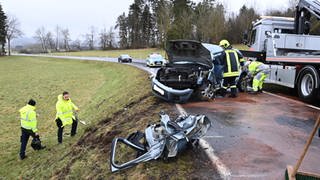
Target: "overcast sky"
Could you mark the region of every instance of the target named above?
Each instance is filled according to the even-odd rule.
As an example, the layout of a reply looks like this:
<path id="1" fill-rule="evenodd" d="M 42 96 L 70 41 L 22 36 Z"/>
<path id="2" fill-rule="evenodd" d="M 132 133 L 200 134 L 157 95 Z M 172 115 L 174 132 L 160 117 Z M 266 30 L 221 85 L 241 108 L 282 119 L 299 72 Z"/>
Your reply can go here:
<path id="1" fill-rule="evenodd" d="M 134 0 L 0 0 L 2 6 L 5 13 L 16 16 L 21 24 L 21 29 L 28 38 L 34 36 L 36 29 L 43 26 L 47 30 L 54 32 L 55 27 L 58 25 L 64 28 L 68 28 L 72 39 L 74 40 L 78 38 L 82 40 L 84 34 L 89 33 L 89 27 L 93 26 L 100 30 L 104 27 L 108 29 L 115 24 L 117 18 L 123 11 L 127 14 L 129 5 L 133 3 Z M 285 9 L 288 5 L 288 0 L 219 0 L 225 5 L 227 10 L 236 12 L 244 4 L 255 7 L 258 10 L 263 13 L 268 9 Z M 195 2 L 199 2 L 201 0 L 194 0 Z"/>

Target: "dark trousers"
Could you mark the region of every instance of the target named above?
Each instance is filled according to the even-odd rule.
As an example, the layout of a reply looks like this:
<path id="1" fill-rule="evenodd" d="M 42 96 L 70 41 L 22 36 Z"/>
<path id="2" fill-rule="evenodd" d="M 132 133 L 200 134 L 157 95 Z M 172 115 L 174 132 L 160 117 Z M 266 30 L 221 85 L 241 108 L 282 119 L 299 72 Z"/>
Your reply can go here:
<path id="1" fill-rule="evenodd" d="M 21 135 L 20 139 L 21 145 L 20 150 L 20 154 L 19 154 L 21 159 L 25 158 L 25 153 L 27 144 L 30 136 L 32 136 L 34 138 L 38 138 L 32 130 L 24 129 L 26 128 L 21 128 Z"/>
<path id="2" fill-rule="evenodd" d="M 58 143 L 62 143 L 63 129 L 65 128 L 61 125 L 63 125 L 61 120 L 59 118 L 57 119 L 56 120 L 56 124 L 58 128 L 57 137 L 58 135 Z M 76 133 L 78 123 L 77 119 L 73 119 L 73 121 L 71 131 L 71 136 L 74 136 Z"/>
<path id="3" fill-rule="evenodd" d="M 231 91 L 231 95 L 236 96 L 237 94 L 236 79 L 238 77 L 225 77 L 224 80 L 223 84 L 224 88 L 228 89 L 226 88 L 230 87 Z"/>

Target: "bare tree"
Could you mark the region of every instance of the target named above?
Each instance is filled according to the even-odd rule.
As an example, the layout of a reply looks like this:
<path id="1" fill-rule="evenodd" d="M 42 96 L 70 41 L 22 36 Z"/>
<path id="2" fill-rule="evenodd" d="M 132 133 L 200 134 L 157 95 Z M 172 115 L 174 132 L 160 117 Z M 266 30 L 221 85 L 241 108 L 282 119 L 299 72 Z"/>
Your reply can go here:
<path id="1" fill-rule="evenodd" d="M 292 10 L 293 11 L 294 11 L 299 1 L 300 0 L 288 0 L 289 7 L 288 8 Z"/>
<path id="2" fill-rule="evenodd" d="M 172 18 L 173 14 L 172 9 L 170 2 L 164 0 L 160 0 L 155 8 L 154 12 L 155 14 L 156 28 L 158 32 L 156 33 L 157 37 L 157 40 L 160 45 L 164 46 L 167 39 L 168 32 L 170 28 Z"/>
<path id="3" fill-rule="evenodd" d="M 90 50 L 93 50 L 94 48 L 95 42 L 96 32 L 96 28 L 93 26 L 90 27 L 90 31 L 89 33 L 85 35 L 86 41 L 87 44 Z"/>
<path id="4" fill-rule="evenodd" d="M 56 41 L 56 51 L 59 51 L 60 49 L 60 27 L 57 25 L 55 29 Z"/>
<path id="5" fill-rule="evenodd" d="M 47 32 L 45 36 L 45 38 L 46 48 L 47 46 L 50 51 L 56 49 L 54 38 L 52 33 L 51 32 Z"/>
<path id="6" fill-rule="evenodd" d="M 34 38 L 40 43 L 43 51 L 46 52 L 47 52 L 48 48 L 47 47 L 46 31 L 44 27 L 40 27 L 42 28 L 39 28 L 36 30 Z"/>
<path id="7" fill-rule="evenodd" d="M 65 50 L 68 51 L 70 50 L 69 42 L 71 41 L 69 31 L 67 27 L 66 29 L 62 29 L 61 31 L 63 39 L 63 45 Z"/>
<path id="8" fill-rule="evenodd" d="M 82 49 L 81 46 L 81 41 L 79 39 L 75 39 L 77 40 L 73 41 L 71 45 L 72 49 L 77 50 L 81 50 Z"/>
<path id="9" fill-rule="evenodd" d="M 11 53 L 11 40 L 15 38 L 21 37 L 23 34 L 23 33 L 20 29 L 20 23 L 16 17 L 11 15 L 8 15 L 6 21 L 6 29 L 7 33 L 6 37 L 8 42 L 8 54 L 10 57 Z"/>
<path id="10" fill-rule="evenodd" d="M 114 48 L 115 46 L 115 32 L 113 30 L 115 29 L 112 27 L 111 26 L 107 34 L 107 36 L 108 42 L 107 40 L 108 48 Z"/>
<path id="11" fill-rule="evenodd" d="M 100 46 L 102 50 L 106 50 L 107 49 L 108 39 L 108 33 L 105 27 L 101 30 L 101 31 L 99 35 L 100 41 Z"/>

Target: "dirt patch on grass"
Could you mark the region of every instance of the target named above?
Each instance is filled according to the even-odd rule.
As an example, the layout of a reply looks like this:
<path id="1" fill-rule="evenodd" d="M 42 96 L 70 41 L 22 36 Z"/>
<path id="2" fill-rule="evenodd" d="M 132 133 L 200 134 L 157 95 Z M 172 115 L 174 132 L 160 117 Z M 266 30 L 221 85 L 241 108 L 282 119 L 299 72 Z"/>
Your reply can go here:
<path id="1" fill-rule="evenodd" d="M 58 179 L 72 178 L 76 171 L 82 172 L 77 178 L 96 179 L 181 179 L 219 179 L 217 175 L 216 171 L 200 147 L 195 149 L 191 148 L 180 154 L 175 158 L 167 162 L 160 160 L 156 160 L 143 163 L 129 169 L 114 173 L 110 172 L 110 151 L 112 140 L 116 137 L 126 137 L 137 130 L 144 131 L 147 125 L 160 121 L 158 113 L 162 110 L 169 114 L 172 117 L 176 117 L 178 113 L 172 104 L 162 102 L 152 96 L 146 96 L 135 102 L 130 103 L 121 110 L 117 112 L 111 117 L 104 119 L 95 126 L 88 128 L 78 142 L 74 144 L 70 153 L 66 158 L 70 158 L 69 163 L 64 167 L 56 172 L 53 178 Z M 80 168 L 75 165 L 81 162 L 86 162 L 86 166 Z"/>

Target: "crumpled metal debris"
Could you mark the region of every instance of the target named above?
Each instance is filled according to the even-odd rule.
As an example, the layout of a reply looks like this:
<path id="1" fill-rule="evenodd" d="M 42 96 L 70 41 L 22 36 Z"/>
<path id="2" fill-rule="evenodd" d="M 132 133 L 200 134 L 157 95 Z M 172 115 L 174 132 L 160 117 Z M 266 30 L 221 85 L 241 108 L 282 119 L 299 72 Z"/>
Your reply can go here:
<path id="1" fill-rule="evenodd" d="M 145 129 L 144 133 L 138 131 L 129 135 L 128 138 L 114 138 L 112 144 L 111 150 L 110 161 L 111 171 L 114 172 L 131 167 L 141 162 L 145 162 L 153 159 L 157 159 L 161 157 L 164 159 L 166 159 L 177 156 L 177 154 L 185 149 L 189 145 L 194 145 L 198 143 L 199 138 L 205 135 L 211 124 L 210 120 L 204 115 L 182 115 L 173 121 L 171 121 L 169 116 L 161 111 L 160 116 L 160 123 L 150 125 Z M 130 148 L 134 149 L 137 153 L 137 158 L 129 161 L 122 164 L 117 164 L 116 156 L 117 146 L 119 142 L 124 144 Z"/>

